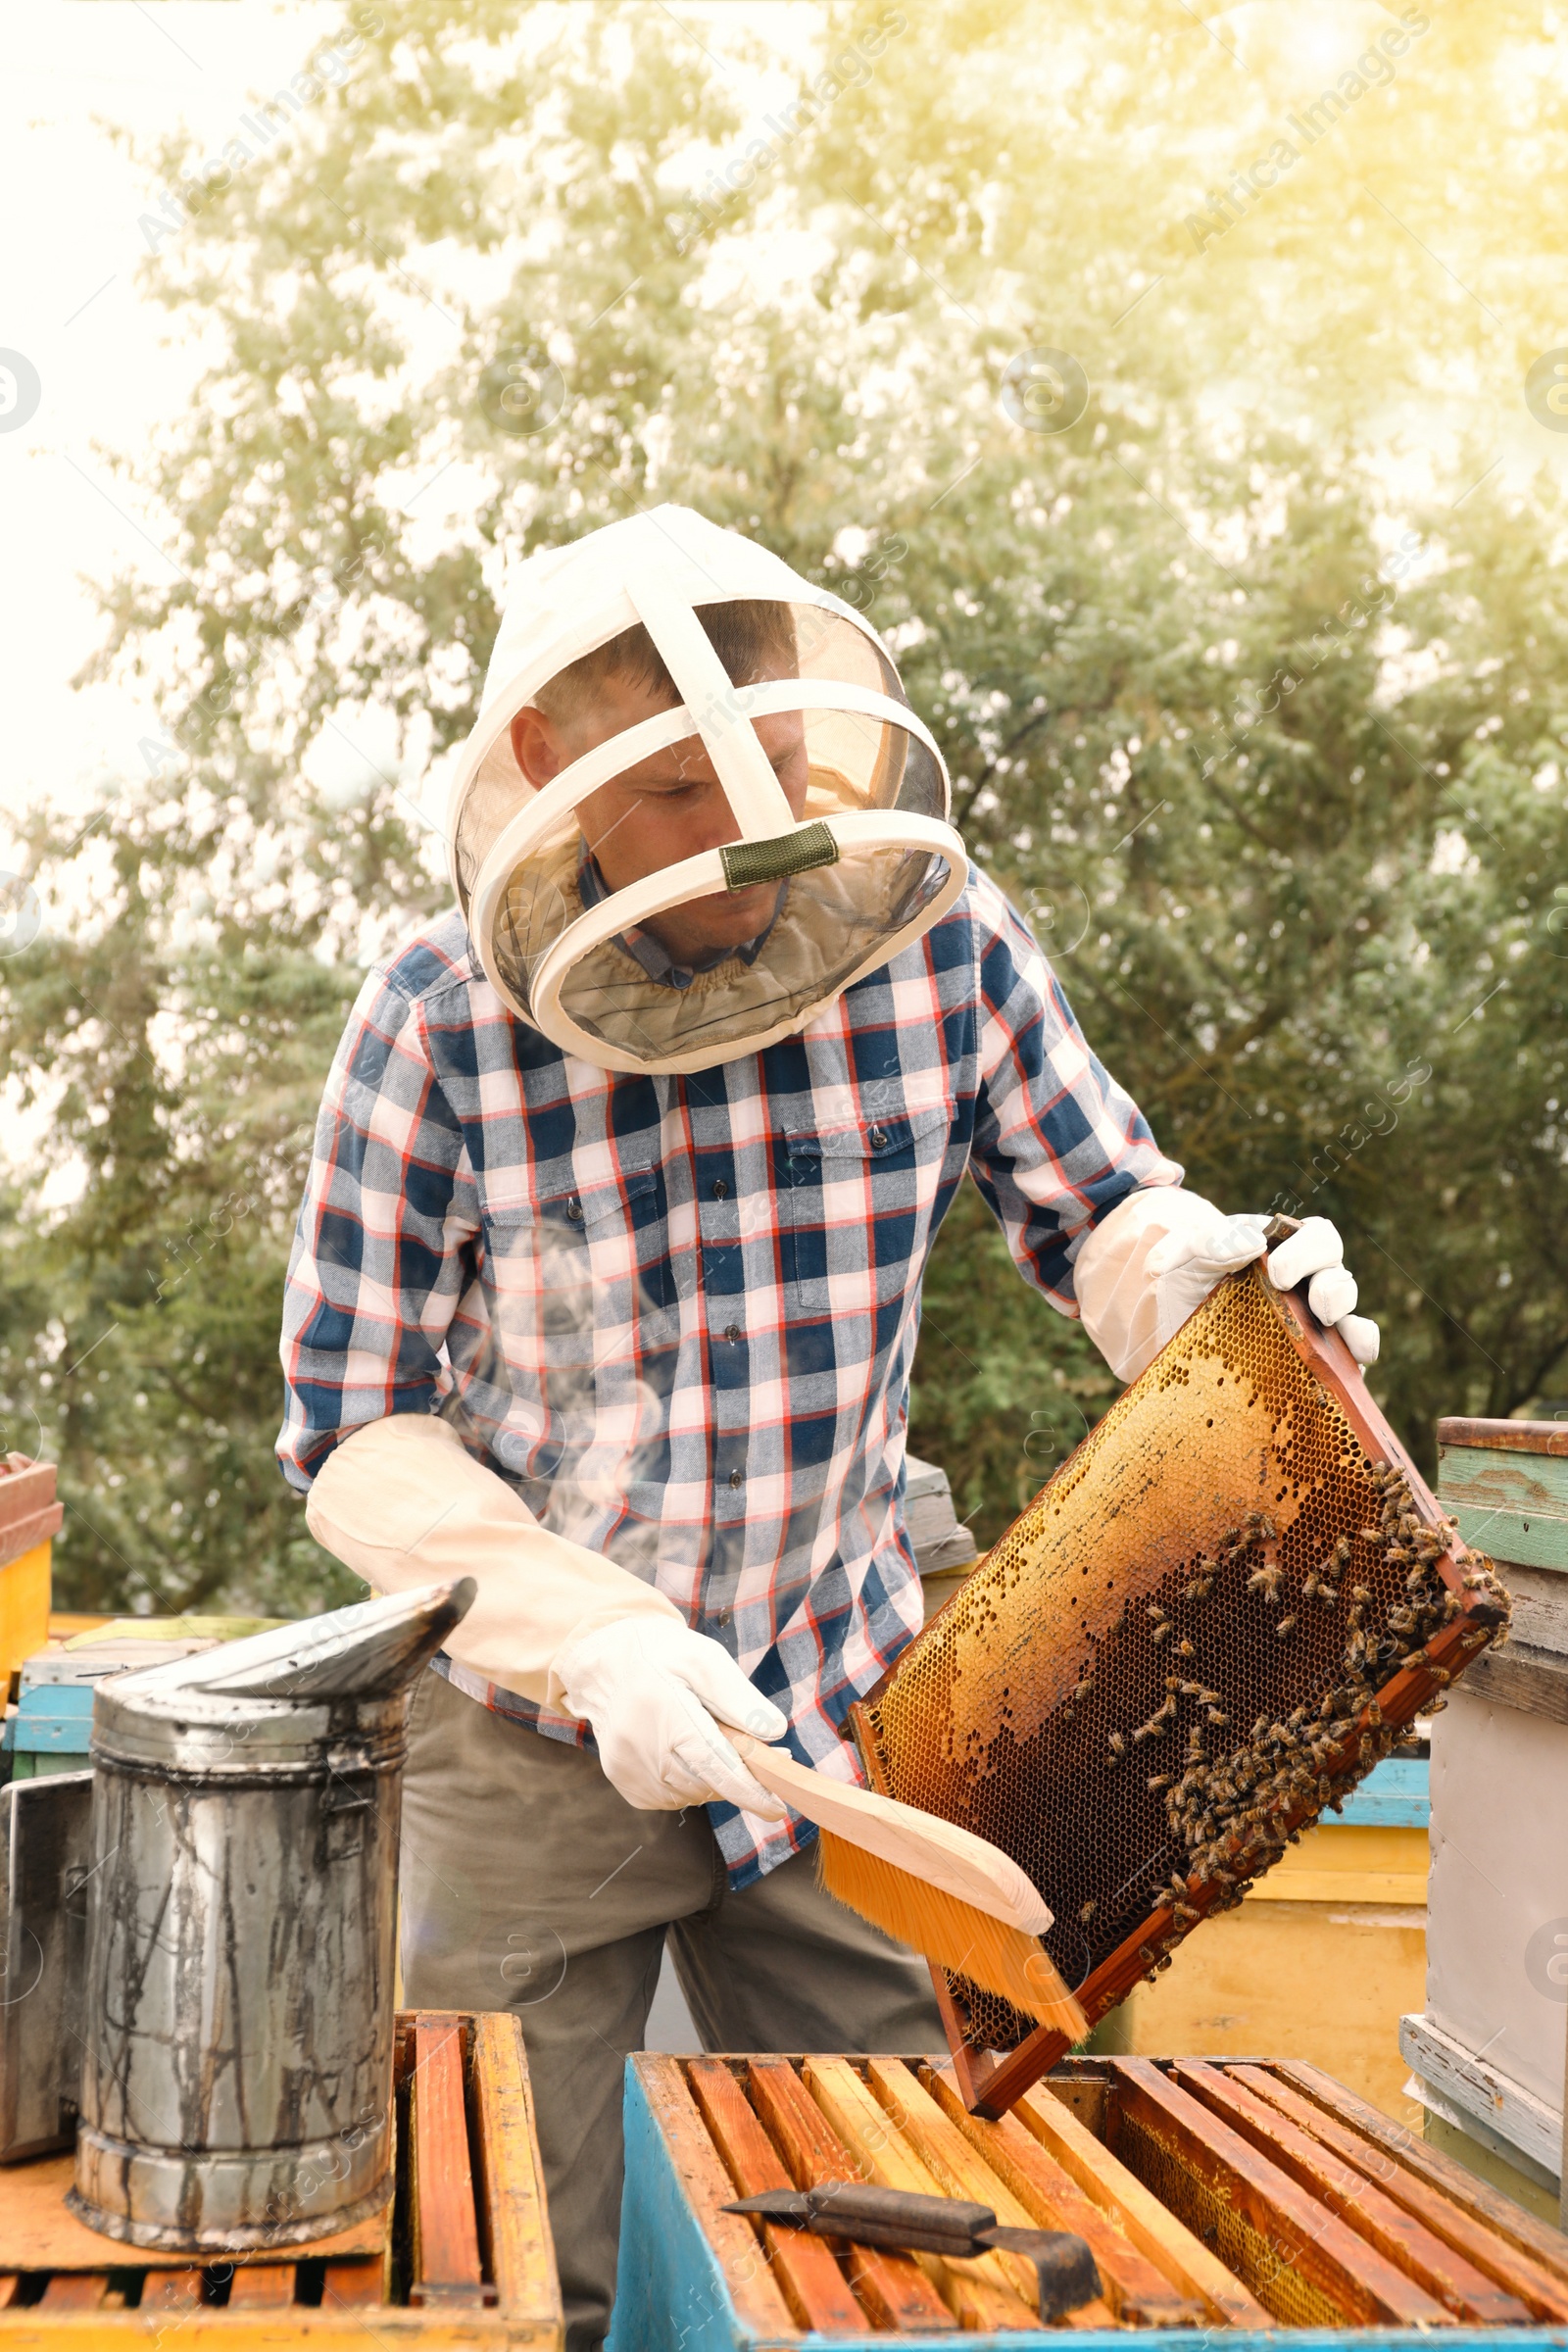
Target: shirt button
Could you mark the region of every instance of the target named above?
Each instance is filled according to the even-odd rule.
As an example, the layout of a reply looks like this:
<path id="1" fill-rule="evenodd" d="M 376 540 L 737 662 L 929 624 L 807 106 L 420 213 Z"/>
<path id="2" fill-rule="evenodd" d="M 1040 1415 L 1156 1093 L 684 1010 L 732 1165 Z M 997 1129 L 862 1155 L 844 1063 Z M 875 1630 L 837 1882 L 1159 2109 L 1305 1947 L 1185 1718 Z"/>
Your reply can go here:
<path id="1" fill-rule="evenodd" d="M 732 1490 L 740 1489 L 744 1482 L 744 1473 L 738 1468 L 732 1470 L 729 1474 L 727 1483 Z"/>
<path id="2" fill-rule="evenodd" d="M 870 1127 L 868 1139 L 873 1149 L 880 1150 L 885 1147 L 889 1139 L 886 1130 L 877 1124 Z"/>
<path id="3" fill-rule="evenodd" d="M 726 1628 L 730 1625 L 732 1618 L 732 1611 L 723 1607 L 714 1613 L 713 1622 L 721 1628 Z"/>
<path id="4" fill-rule="evenodd" d="M 714 1179 L 711 1189 L 712 1198 L 716 1200 L 722 1200 L 727 1197 L 729 1188 L 724 1178 Z"/>
<path id="5" fill-rule="evenodd" d="M 727 1343 L 734 1344 L 739 1343 L 742 1337 L 741 1327 L 733 1323 L 725 1328 L 722 1336 Z"/>
<path id="6" fill-rule="evenodd" d="M 568 1220 L 574 1224 L 581 1225 L 584 1221 L 584 1212 L 579 1199 L 573 1197 L 567 1201 L 565 1213 Z"/>

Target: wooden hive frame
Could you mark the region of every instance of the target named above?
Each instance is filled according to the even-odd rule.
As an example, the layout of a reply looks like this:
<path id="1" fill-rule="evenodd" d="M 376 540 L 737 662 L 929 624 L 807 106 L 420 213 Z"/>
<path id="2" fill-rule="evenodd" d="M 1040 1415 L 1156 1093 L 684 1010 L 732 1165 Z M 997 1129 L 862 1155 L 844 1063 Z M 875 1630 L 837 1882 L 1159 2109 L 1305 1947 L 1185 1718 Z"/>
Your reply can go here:
<path id="1" fill-rule="evenodd" d="M 1363 1377 L 1338 1333 L 1320 1326 L 1298 1295 L 1268 1291 L 1290 1344 L 1313 1379 L 1340 1410 L 1365 1456 L 1402 1472 L 1420 1518 L 1448 1537 L 1437 1568 L 1460 1608 L 1378 1691 L 1374 1705 L 1362 1711 L 1324 1773 L 1354 1779 L 1364 1736 L 1382 1740 L 1439 1700 L 1440 1693 L 1492 1640 L 1506 1616 L 1494 1589 L 1465 1583 L 1470 1555 L 1367 1390 Z M 1070 2046 L 1065 2034 L 1041 2026 L 1001 2055 L 970 2038 L 970 2026 L 944 1971 L 932 1970 L 957 2082 L 971 2113 L 997 2119 L 1064 2056 Z M 1119 2003 L 1227 1892 L 1219 1881 L 1195 1875 L 1185 1883 L 1186 1921 L 1178 1921 L 1173 1898 L 1157 1904 L 1073 1988 L 1091 2027 Z M 909 1793 L 891 1785 L 881 1761 L 872 1711 L 914 1653 L 910 1650 L 850 1713 L 869 1780 L 892 1796 Z M 1294 1831 L 1318 1818 L 1320 1804 L 1279 1815 L 1281 1830 Z M 1068 1477 L 1095 1437 L 1093 1432 L 1042 1491 Z M 1232 1280 L 1255 1281 L 1253 1269 Z"/>
<path id="2" fill-rule="evenodd" d="M 384 2240 L 381 2253 L 280 2251 L 220 2261 L 155 2256 L 106 2240 L 97 2268 L 90 2234 L 67 2215 L 49 2242 L 49 2217 L 26 2247 L 16 2225 L 24 2166 L 0 2171 L 0 2239 L 12 2267 L 0 2269 L 0 2352 L 42 2352 L 91 2346 L 95 2352 L 176 2334 L 180 2352 L 213 2352 L 220 2346 L 281 2352 L 283 2347 L 464 2346 L 478 2352 L 561 2352 L 564 2324 L 520 2027 L 511 2013 L 400 2012 L 395 2042 L 396 2188 L 390 2226 L 344 2234 Z M 52 2172 L 69 2172 L 69 2159 L 52 2159 Z M 7 2220 L 7 2179 L 13 2183 L 12 2216 Z"/>
<path id="3" fill-rule="evenodd" d="M 860 2249 L 724 2212 L 734 2196 L 844 2178 L 976 2199 L 1010 2224 L 1075 2230 L 1092 2246 L 1103 2296 L 1057 2325 L 1081 2339 L 1137 2334 L 1173 2352 L 1222 2332 L 1239 2347 L 1278 2342 L 1278 2328 L 1314 2329 L 1317 2345 L 1374 2333 L 1379 2344 L 1425 2342 L 1434 2328 L 1455 2343 L 1561 2347 L 1568 2339 L 1568 2241 L 1309 2066 L 1235 2060 L 1075 2059 L 995 2122 L 969 2113 L 951 2068 L 914 2058 L 820 2055 L 680 2058 L 639 2053 L 627 2063 L 627 2178 L 620 2290 L 609 2352 L 751 2352 L 828 2340 L 868 2344 L 919 2335 L 934 2352 L 955 2352 L 978 2333 L 1007 2347 L 1041 2339 L 1028 2267 L 1004 2254 L 963 2261 Z"/>

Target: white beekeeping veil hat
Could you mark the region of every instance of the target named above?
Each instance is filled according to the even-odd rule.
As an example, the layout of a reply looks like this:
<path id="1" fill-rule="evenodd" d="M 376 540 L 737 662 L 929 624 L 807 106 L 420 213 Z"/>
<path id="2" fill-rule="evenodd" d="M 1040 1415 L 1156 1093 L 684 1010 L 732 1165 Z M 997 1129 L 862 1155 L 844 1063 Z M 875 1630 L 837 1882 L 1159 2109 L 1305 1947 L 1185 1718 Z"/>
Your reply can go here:
<path id="1" fill-rule="evenodd" d="M 528 560 L 515 577 L 489 666 L 480 713 L 454 778 L 449 828 L 456 892 L 486 975 L 513 1009 L 565 1051 L 615 1071 L 698 1071 L 803 1029 L 851 983 L 921 936 L 956 899 L 966 875 L 964 845 L 950 823 L 948 774 L 934 739 L 906 703 L 893 662 L 859 615 L 757 544 L 669 505 Z"/>

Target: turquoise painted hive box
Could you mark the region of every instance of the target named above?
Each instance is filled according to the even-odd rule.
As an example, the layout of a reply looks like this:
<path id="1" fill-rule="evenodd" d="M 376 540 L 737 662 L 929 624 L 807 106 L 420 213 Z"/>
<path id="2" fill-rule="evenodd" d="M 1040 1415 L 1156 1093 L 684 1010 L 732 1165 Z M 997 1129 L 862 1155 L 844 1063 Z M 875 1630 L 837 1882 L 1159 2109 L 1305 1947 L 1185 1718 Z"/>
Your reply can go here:
<path id="1" fill-rule="evenodd" d="M 1211 2340 L 1300 2347 L 1429 2342 L 1568 2346 L 1568 2239 L 1309 2065 L 1261 2059 L 1070 2058 L 997 2122 L 968 2115 L 943 2061 L 833 2054 L 675 2057 L 642 2052 L 628 2060 L 625 2090 L 626 2162 L 617 2298 L 608 2352 L 712 2352 L 922 2337 L 928 2346 L 1021 2345 L 1065 2328 L 1083 2352 L 1132 2333 L 1176 2347 Z M 1043 2330 L 1031 2264 L 1012 2252 L 962 2259 L 851 2246 L 723 2210 L 742 2194 L 854 2179 L 983 2203 L 1005 2225 L 1071 2230 L 1091 2247 L 1102 2290 L 1094 2301 Z"/>

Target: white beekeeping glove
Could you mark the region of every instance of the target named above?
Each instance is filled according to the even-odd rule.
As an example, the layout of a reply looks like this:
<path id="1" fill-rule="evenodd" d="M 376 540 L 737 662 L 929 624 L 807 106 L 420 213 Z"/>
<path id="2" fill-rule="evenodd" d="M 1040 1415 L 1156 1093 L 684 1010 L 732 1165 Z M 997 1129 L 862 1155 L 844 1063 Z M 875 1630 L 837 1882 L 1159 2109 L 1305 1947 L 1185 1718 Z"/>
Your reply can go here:
<path id="1" fill-rule="evenodd" d="M 755 1779 L 719 1728 L 728 1723 L 768 1743 L 782 1740 L 788 1727 L 785 1716 L 758 1692 L 718 1642 L 679 1625 L 638 1617 L 603 1622 L 567 1644 L 554 1662 L 568 1709 L 591 1724 L 604 1773 L 629 1804 L 643 1810 L 670 1810 L 715 1798 L 726 1799 L 745 1812 L 777 1821 L 787 1817 L 787 1808 Z"/>
<path id="2" fill-rule="evenodd" d="M 1118 1377 L 1129 1382 L 1139 1375 L 1224 1276 L 1265 1254 L 1266 1214 L 1227 1216 L 1201 1197 L 1174 1187 L 1147 1187 L 1128 1195 L 1090 1234 L 1075 1260 L 1075 1286 L 1084 1327 Z M 1343 1244 L 1336 1228 L 1324 1218 L 1310 1218 L 1268 1257 L 1267 1269 L 1276 1288 L 1292 1288 L 1309 1279 L 1308 1302 L 1318 1319 L 1339 1329 L 1355 1360 L 1364 1365 L 1377 1360 L 1378 1326 L 1354 1313 L 1357 1286 L 1343 1265 Z"/>
<path id="3" fill-rule="evenodd" d="M 384 1593 L 462 1575 L 473 1577 L 479 1592 L 465 1620 L 446 1638 L 445 1650 L 460 1666 L 546 1708 L 574 1714 L 592 1725 L 605 1773 L 628 1802 L 642 1809 L 673 1809 L 716 1796 L 770 1821 L 785 1818 L 785 1808 L 753 1778 L 723 1736 L 715 1717 L 771 1743 L 785 1736 L 787 1719 L 754 1688 L 720 1643 L 691 1631 L 674 1603 L 631 1571 L 541 1525 L 507 1482 L 467 1452 L 450 1423 L 420 1414 L 393 1416 L 360 1427 L 339 1445 L 314 1479 L 306 1520 L 317 1541 Z"/>
<path id="4" fill-rule="evenodd" d="M 1358 1298 L 1357 1284 L 1344 1264 L 1344 1245 L 1336 1225 L 1324 1217 L 1309 1217 L 1268 1255 L 1267 1272 L 1276 1289 L 1291 1289 L 1308 1280 L 1307 1302 L 1318 1321 L 1338 1329 L 1354 1360 L 1364 1367 L 1377 1361 L 1381 1335 L 1375 1321 L 1354 1313 Z"/>

